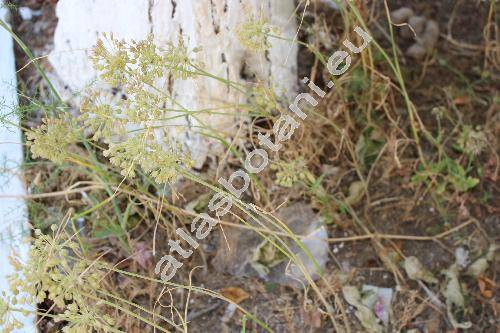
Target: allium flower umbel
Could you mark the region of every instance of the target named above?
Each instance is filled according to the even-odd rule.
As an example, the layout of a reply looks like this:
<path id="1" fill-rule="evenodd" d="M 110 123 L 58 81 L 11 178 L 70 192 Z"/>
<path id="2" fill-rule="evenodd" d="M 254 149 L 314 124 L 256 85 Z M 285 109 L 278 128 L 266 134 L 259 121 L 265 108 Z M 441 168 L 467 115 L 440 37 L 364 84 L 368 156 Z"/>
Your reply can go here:
<path id="1" fill-rule="evenodd" d="M 164 119 L 179 117 L 179 113 L 171 112 L 169 106 L 176 105 L 165 86 L 165 81 L 168 77 L 185 79 L 199 74 L 202 65 L 189 56 L 200 49 L 189 50 L 181 39 L 178 44 L 169 43 L 161 47 L 155 45 L 152 34 L 143 40 L 128 42 L 104 35 L 104 39 L 100 39 L 92 55 L 94 65 L 100 76 L 107 84 L 121 88 L 123 94 L 120 99 L 115 96 L 107 96 L 98 90 L 90 92 L 82 107 L 81 119 L 86 129 L 94 133 L 93 140 L 102 140 L 110 146 L 104 153 L 113 165 L 118 166 L 123 177 L 135 177 L 138 167 L 151 176 L 159 183 L 170 182 L 176 178 L 178 167 L 192 164 L 189 157 L 174 140 L 169 140 L 170 134 Z"/>
<path id="2" fill-rule="evenodd" d="M 53 161 L 54 163 L 61 164 L 69 154 L 69 146 L 76 143 L 78 141 L 79 135 L 76 123 L 71 117 L 70 115 L 64 115 L 58 118 L 44 118 L 41 126 L 27 132 L 27 144 L 30 148 L 34 158 L 41 157 Z"/>
<path id="3" fill-rule="evenodd" d="M 54 317 L 55 321 L 64 321 L 68 323 L 62 332 L 73 333 L 101 331 L 109 331 L 114 324 L 113 320 L 105 315 L 106 310 L 102 304 L 98 302 L 101 283 L 105 274 L 103 264 L 99 262 L 89 261 L 83 258 L 78 244 L 62 233 L 54 236 L 42 234 L 41 230 L 35 230 L 35 238 L 31 246 L 27 262 L 23 263 L 16 258 L 12 258 L 12 263 L 17 272 L 9 277 L 11 291 L 15 295 L 28 295 L 16 298 L 15 303 L 20 305 L 40 303 L 48 299 L 57 307 L 65 310 Z M 4 308 L 0 300 L 0 318 Z M 52 231 L 58 229 L 53 226 Z"/>
<path id="4" fill-rule="evenodd" d="M 237 36 L 241 44 L 247 49 L 253 51 L 263 51 L 270 48 L 271 45 L 268 39 L 270 34 L 275 34 L 278 32 L 276 27 L 271 26 L 264 18 L 255 19 L 257 18 L 252 18 L 244 23 L 240 25 L 237 29 Z"/>
<path id="5" fill-rule="evenodd" d="M 141 167 L 143 171 L 149 174 L 159 183 L 165 183 L 174 181 L 178 172 L 177 168 L 183 166 L 188 167 L 192 164 L 188 154 L 184 153 L 179 145 L 175 145 L 175 147 L 169 147 L 169 144 L 161 144 L 157 143 L 155 137 L 152 135 L 137 135 L 129 138 L 119 143 L 111 143 L 108 150 L 104 151 L 105 156 L 110 158 L 110 162 L 121 169 L 121 174 L 125 177 L 130 178 L 135 177 L 137 167 Z"/>
<path id="6" fill-rule="evenodd" d="M 190 51 L 185 45 L 181 38 L 178 44 L 169 43 L 164 47 L 160 47 L 155 44 L 151 34 L 146 39 L 138 41 L 133 40 L 129 42 L 115 38 L 112 34 L 110 35 L 103 34 L 103 39 L 99 39 L 91 55 L 94 67 L 99 73 L 101 78 L 112 87 L 125 86 L 125 91 L 129 90 L 126 86 L 137 88 L 137 83 L 150 85 L 154 84 L 157 79 L 168 77 L 170 75 L 174 78 L 180 78 L 185 79 L 196 74 L 196 68 L 201 66 L 195 59 L 191 58 L 190 53 L 196 53 L 200 48 L 196 48 Z"/>
<path id="7" fill-rule="evenodd" d="M 461 149 L 466 153 L 470 155 L 479 155 L 488 145 L 488 140 L 485 133 L 479 130 L 475 130 L 469 126 L 464 126 L 464 127 L 458 139 L 458 144 Z"/>
<path id="8" fill-rule="evenodd" d="M 14 330 L 19 331 L 23 327 L 22 323 L 17 320 L 15 316 L 15 312 L 12 308 L 12 303 L 17 303 L 14 296 L 9 298 L 6 294 L 4 290 L 0 296 L 0 331 L 4 333 L 10 333 L 14 331 Z"/>

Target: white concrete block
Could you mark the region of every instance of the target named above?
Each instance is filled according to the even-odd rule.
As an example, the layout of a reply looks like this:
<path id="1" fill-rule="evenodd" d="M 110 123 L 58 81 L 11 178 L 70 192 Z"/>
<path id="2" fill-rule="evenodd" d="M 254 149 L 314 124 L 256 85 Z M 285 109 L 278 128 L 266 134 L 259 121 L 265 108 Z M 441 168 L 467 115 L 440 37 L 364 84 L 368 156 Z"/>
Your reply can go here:
<path id="1" fill-rule="evenodd" d="M 21 165 L 23 161 L 23 147 L 19 128 L 14 125 L 6 124 L 4 120 L 0 125 L 0 258 L 0 293 L 5 292 L 11 296 L 7 276 L 14 273 L 14 269 L 9 263 L 8 256 L 14 252 L 22 258 L 26 258 L 29 250 L 29 240 L 30 232 L 28 222 L 27 207 L 23 198 L 8 198 L 4 196 L 24 196 L 26 191 L 23 179 Z M 13 44 L 10 34 L 0 27 L 0 117 L 13 124 L 18 124 L 19 120 L 14 111 L 18 104 L 17 97 L 17 88 Z M 34 315 L 23 316 L 16 313 L 16 318 L 25 324 L 25 328 L 14 332 L 25 333 L 36 332 Z M 0 6 L 0 19 L 6 21 L 8 12 L 5 7 Z"/>

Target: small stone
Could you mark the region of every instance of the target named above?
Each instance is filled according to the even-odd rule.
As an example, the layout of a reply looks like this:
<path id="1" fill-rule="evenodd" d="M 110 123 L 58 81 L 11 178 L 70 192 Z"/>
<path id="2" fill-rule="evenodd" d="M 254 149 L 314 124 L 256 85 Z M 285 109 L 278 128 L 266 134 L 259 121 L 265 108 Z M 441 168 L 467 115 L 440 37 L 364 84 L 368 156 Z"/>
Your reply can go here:
<path id="1" fill-rule="evenodd" d="M 31 20 L 33 18 L 33 14 L 32 10 L 28 7 L 19 7 L 18 11 L 22 19 L 22 20 L 27 21 Z"/>
<path id="2" fill-rule="evenodd" d="M 412 9 L 407 7 L 402 7 L 397 10 L 393 11 L 390 16 L 393 24 L 401 24 L 407 21 L 408 21 L 408 19 L 414 15 L 414 13 Z"/>
<path id="3" fill-rule="evenodd" d="M 409 26 L 407 26 L 402 27 L 400 34 L 405 38 L 410 39 L 418 37 L 424 32 L 424 29 L 426 25 L 426 21 L 425 17 L 421 16 L 413 16 L 409 19 L 408 23 Z M 411 30 L 410 27 L 408 27 L 411 26 Z"/>
<path id="4" fill-rule="evenodd" d="M 391 306 L 393 294 L 392 288 L 384 288 L 376 286 L 370 285 L 363 285 L 362 289 L 363 293 L 367 294 L 363 299 L 363 303 L 371 309 L 373 310 L 376 315 L 383 323 L 386 327 L 389 323 L 389 318 L 391 310 Z"/>
<path id="5" fill-rule="evenodd" d="M 320 4 L 321 3 L 327 6 L 332 9 L 337 10 L 341 9 L 343 4 L 343 1 L 345 0 L 320 0 Z M 340 3 L 340 7 L 339 5 Z"/>
<path id="6" fill-rule="evenodd" d="M 426 25 L 425 30 L 422 36 L 421 41 L 422 45 L 428 50 L 431 50 L 435 48 L 438 40 L 439 38 L 440 31 L 439 26 L 437 22 L 433 20 L 429 20 Z"/>
<path id="7" fill-rule="evenodd" d="M 303 286 L 300 282 L 307 284 L 302 272 L 297 266 L 292 263 L 279 251 L 259 234 L 250 230 L 232 228 L 225 231 L 227 237 L 220 241 L 216 257 L 213 262 L 216 269 L 221 272 L 228 273 L 238 276 L 244 276 L 259 277 L 271 282 L 298 287 Z M 326 240 L 328 236 L 326 229 L 322 224 L 321 220 L 308 204 L 298 202 L 279 210 L 277 214 L 282 222 L 300 239 L 304 247 L 306 247 L 316 262 L 321 271 L 325 268 L 328 257 L 329 246 Z M 319 278 L 316 266 L 306 253 L 291 239 L 286 238 L 289 247 L 302 263 L 305 270 L 314 279 Z M 256 227 L 263 228 L 257 222 L 248 222 Z M 267 225 L 270 223 L 262 222 Z"/>
<path id="8" fill-rule="evenodd" d="M 427 52 L 426 51 L 425 47 L 418 43 L 416 43 L 414 44 L 408 48 L 405 54 L 408 56 L 417 60 L 422 60 L 425 56 Z"/>
<path id="9" fill-rule="evenodd" d="M 467 267 L 470 261 L 469 258 L 469 251 L 462 247 L 460 247 L 455 250 L 455 254 L 456 262 L 459 267 L 463 268 Z"/>
<path id="10" fill-rule="evenodd" d="M 412 17 L 411 17 L 408 23 L 411 25 L 417 35 L 417 36 L 424 32 L 425 25 L 426 21 L 426 18 L 422 16 L 414 16 Z"/>

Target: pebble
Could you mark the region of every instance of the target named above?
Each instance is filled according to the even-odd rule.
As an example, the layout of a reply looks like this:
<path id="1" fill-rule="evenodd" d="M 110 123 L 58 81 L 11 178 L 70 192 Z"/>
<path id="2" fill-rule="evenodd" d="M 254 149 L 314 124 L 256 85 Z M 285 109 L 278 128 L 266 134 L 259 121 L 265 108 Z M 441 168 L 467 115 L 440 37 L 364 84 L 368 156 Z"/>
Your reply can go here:
<path id="1" fill-rule="evenodd" d="M 414 13 L 412 9 L 407 7 L 402 7 L 397 10 L 393 11 L 390 16 L 393 24 L 401 24 L 407 21 Z"/>
<path id="2" fill-rule="evenodd" d="M 42 11 L 40 10 L 33 10 L 28 7 L 22 6 L 24 7 L 19 7 L 19 9 L 18 10 L 21 17 L 24 21 L 28 21 L 35 17 L 42 15 Z"/>

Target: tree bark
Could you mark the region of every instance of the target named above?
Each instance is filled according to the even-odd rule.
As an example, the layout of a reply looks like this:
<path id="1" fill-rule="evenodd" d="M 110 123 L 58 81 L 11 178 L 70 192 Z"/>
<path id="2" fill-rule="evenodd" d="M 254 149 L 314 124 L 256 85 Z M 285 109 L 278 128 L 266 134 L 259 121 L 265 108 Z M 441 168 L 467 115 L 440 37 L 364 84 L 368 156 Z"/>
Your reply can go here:
<path id="1" fill-rule="evenodd" d="M 176 42 L 181 36 L 190 48 L 199 46 L 204 50 L 196 54 L 207 72 L 235 82 L 246 83 L 250 81 L 272 85 L 279 95 L 292 96 L 296 90 L 297 72 L 297 48 L 291 42 L 275 39 L 271 40 L 272 47 L 266 52 L 259 53 L 245 50 L 238 41 L 236 35 L 237 27 L 251 17 L 266 17 L 269 23 L 278 27 L 282 36 L 291 40 L 295 37 L 297 25 L 293 14 L 295 7 L 293 0 L 154 0 L 59 0 L 57 7 L 58 25 L 55 33 L 54 49 L 49 58 L 56 72 L 60 87 L 66 87 L 66 97 L 77 105 L 79 98 L 74 98 L 74 94 L 81 91 L 97 77 L 88 58 L 89 50 L 95 43 L 99 34 L 103 32 L 112 32 L 118 38 L 141 40 L 151 32 L 159 45 L 169 42 Z M 180 105 L 190 110 L 215 109 L 224 105 L 245 103 L 244 95 L 213 79 L 203 77 L 184 80 L 165 80 L 165 87 Z M 196 166 L 200 167 L 208 156 L 221 151 L 221 146 L 196 133 L 197 122 L 186 117 L 176 121 L 172 135 L 191 149 Z M 206 115 L 201 120 L 214 129 L 233 137 L 242 121 L 236 108 L 232 116 Z"/>

